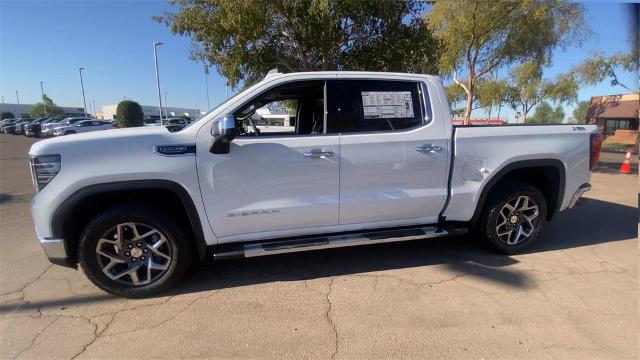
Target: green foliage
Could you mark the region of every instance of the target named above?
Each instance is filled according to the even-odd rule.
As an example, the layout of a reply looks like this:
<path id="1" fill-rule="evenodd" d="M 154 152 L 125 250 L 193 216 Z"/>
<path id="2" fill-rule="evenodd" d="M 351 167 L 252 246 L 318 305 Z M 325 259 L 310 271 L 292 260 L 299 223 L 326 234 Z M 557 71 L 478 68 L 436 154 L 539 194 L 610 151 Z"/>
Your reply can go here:
<path id="1" fill-rule="evenodd" d="M 2 111 L 0 114 L 0 120 L 8 119 L 13 118 L 15 118 L 14 114 L 12 112 L 6 111 Z"/>
<path id="2" fill-rule="evenodd" d="M 510 73 L 510 79 L 507 92 L 508 92 L 507 99 L 512 108 L 517 111 L 519 116 L 526 122 L 527 116 L 531 109 L 545 99 L 549 99 L 556 103 L 571 103 L 577 100 L 578 83 L 576 78 L 572 73 L 566 74 L 559 74 L 552 80 L 546 80 L 542 78 L 542 64 L 536 61 L 528 61 L 513 69 Z"/>
<path id="3" fill-rule="evenodd" d="M 610 79 L 611 86 L 621 86 L 630 91 L 635 91 L 625 85 L 619 82 L 615 71 L 621 69 L 628 72 L 638 71 L 639 65 L 638 58 L 632 53 L 626 54 L 618 52 L 608 57 L 599 52 L 595 52 L 591 57 L 580 64 L 576 68 L 576 72 L 582 82 L 588 85 L 595 85 L 601 83 L 606 79 Z"/>
<path id="4" fill-rule="evenodd" d="M 43 101 L 34 104 L 30 110 L 30 118 L 36 118 L 45 116 L 45 104 L 46 106 L 46 115 L 50 117 L 54 117 L 60 115 L 64 113 L 63 109 L 59 107 L 45 94 L 43 97 Z"/>
<path id="5" fill-rule="evenodd" d="M 221 0 L 213 1 L 191 0 L 172 0 L 179 9 L 154 18 L 160 22 L 165 23 L 172 33 L 190 37 L 193 44 L 191 59 L 204 62 L 206 66 L 213 65 L 221 75 L 225 76 L 232 87 L 245 86 L 260 80 L 272 67 L 284 71 L 349 70 L 390 71 L 429 73 L 437 72 L 438 45 L 420 14 L 426 4 L 415 0 Z"/>
<path id="6" fill-rule="evenodd" d="M 581 43 L 587 33 L 583 17 L 584 9 L 582 5 L 559 0 L 522 0 L 488 1 L 476 0 L 474 1 L 437 1 L 428 15 L 429 27 L 435 32 L 442 44 L 442 50 L 439 59 L 440 69 L 444 72 L 453 72 L 454 81 L 463 88 L 467 95 L 467 103 L 464 120 L 468 121 L 476 94 L 476 82 L 496 68 L 532 60 L 543 65 L 550 60 L 553 50 L 558 46 L 564 47 L 575 42 Z M 458 80 L 455 74 L 459 71 L 464 71 L 466 79 Z"/>
<path id="7" fill-rule="evenodd" d="M 508 85 L 506 80 L 492 80 L 488 81 L 483 81 L 478 84 L 477 91 L 477 97 L 479 106 L 483 108 L 487 108 L 496 105 L 500 105 L 505 102 L 509 91 Z"/>
<path id="8" fill-rule="evenodd" d="M 536 107 L 534 114 L 528 119 L 527 123 L 539 123 L 558 124 L 563 122 L 565 114 L 564 113 L 563 108 L 559 105 L 553 108 L 548 102 L 544 101 L 539 104 Z"/>
<path id="9" fill-rule="evenodd" d="M 140 105 L 136 102 L 129 100 L 124 100 L 119 103 L 116 110 L 116 119 L 120 128 L 127 127 L 134 127 L 143 126 L 144 114 L 142 109 Z"/>
<path id="10" fill-rule="evenodd" d="M 580 101 L 574 110 L 573 115 L 573 121 L 578 124 L 586 124 L 588 119 L 587 118 L 590 105 L 590 101 Z"/>

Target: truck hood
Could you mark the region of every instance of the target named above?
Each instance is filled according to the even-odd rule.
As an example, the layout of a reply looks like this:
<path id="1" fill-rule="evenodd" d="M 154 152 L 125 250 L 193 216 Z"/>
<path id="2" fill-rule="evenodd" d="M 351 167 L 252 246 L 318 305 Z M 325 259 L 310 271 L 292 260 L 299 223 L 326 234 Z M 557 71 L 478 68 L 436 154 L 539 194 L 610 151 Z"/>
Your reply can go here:
<path id="1" fill-rule="evenodd" d="M 135 127 L 137 128 L 112 129 L 75 134 L 68 136 L 52 138 L 40 141 L 32 145 L 28 155 L 62 154 L 66 152 L 81 152 L 90 153 L 95 151 L 104 152 L 110 152 L 116 150 L 121 152 L 128 148 L 135 148 L 148 144 L 150 146 L 167 143 L 173 143 L 170 138 L 172 134 L 164 127 Z"/>

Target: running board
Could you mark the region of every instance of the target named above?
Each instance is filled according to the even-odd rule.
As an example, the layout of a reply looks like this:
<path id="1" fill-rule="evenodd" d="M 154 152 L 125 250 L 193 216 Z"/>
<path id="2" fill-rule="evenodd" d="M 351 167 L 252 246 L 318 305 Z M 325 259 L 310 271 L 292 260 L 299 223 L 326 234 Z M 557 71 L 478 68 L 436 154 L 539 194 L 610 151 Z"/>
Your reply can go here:
<path id="1" fill-rule="evenodd" d="M 431 227 L 423 227 L 385 230 L 346 234 L 293 239 L 258 242 L 245 244 L 237 244 L 238 246 L 233 249 L 230 248 L 214 250 L 214 259 L 243 258 L 316 250 L 374 244 L 417 240 L 442 237 L 465 234 L 468 230 L 465 228 L 450 228 L 446 230 L 435 226 Z"/>

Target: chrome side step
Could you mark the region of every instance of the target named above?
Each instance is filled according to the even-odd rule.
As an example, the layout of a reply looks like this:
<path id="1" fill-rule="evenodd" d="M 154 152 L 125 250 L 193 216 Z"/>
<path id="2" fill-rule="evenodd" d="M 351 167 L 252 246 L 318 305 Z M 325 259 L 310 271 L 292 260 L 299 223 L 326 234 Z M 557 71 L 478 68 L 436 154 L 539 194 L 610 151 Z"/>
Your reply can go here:
<path id="1" fill-rule="evenodd" d="M 372 231 L 366 232 L 304 238 L 260 242 L 245 244 L 240 244 L 234 249 L 227 248 L 226 250 L 214 251 L 214 259 L 221 259 L 251 257 L 317 250 L 325 249 L 384 243 L 416 240 L 449 236 L 463 234 L 468 231 L 463 228 L 447 229 L 447 230 L 433 226 L 423 227 Z"/>

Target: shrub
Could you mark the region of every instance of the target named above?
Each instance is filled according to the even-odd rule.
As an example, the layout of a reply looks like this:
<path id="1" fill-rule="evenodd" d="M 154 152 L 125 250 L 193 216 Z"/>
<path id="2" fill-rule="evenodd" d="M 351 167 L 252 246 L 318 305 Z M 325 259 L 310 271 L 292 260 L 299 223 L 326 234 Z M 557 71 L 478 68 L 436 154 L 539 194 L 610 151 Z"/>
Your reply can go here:
<path id="1" fill-rule="evenodd" d="M 4 111 L 0 113 L 0 120 L 8 119 L 13 118 L 15 117 L 13 113 L 8 111 Z"/>
<path id="2" fill-rule="evenodd" d="M 137 103 L 133 101 L 129 100 L 124 100 L 119 103 L 116 110 L 116 119 L 120 128 L 127 127 L 136 127 L 143 126 L 144 115 L 141 106 Z"/>

